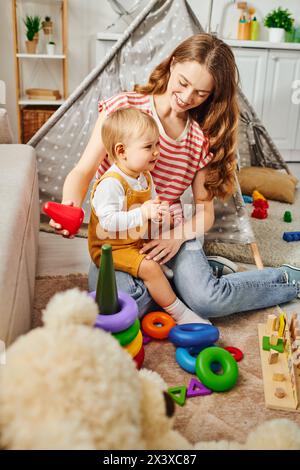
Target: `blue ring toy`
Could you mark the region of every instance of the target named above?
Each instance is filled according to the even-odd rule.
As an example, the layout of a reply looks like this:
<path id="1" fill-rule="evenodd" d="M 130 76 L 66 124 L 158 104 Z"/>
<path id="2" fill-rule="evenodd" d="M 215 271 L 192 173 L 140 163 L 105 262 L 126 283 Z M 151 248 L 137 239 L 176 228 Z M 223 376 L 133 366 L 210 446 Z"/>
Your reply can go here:
<path id="1" fill-rule="evenodd" d="M 211 345 L 217 341 L 219 337 L 219 330 L 215 327 L 211 325 L 195 323 L 189 324 L 177 325 L 170 330 L 169 334 L 168 339 L 172 342 L 177 346 L 185 348 L 192 347 L 190 346 L 206 347 Z"/>
<path id="2" fill-rule="evenodd" d="M 196 360 L 197 356 L 202 350 L 207 347 L 198 347 L 193 346 L 188 348 L 182 348 L 180 347 L 176 349 L 175 357 L 177 362 L 182 369 L 192 374 L 196 374 Z M 212 363 L 211 368 L 214 373 L 218 372 L 221 368 L 219 363 Z M 215 346 L 214 345 L 208 346 L 208 347 Z"/>
<path id="3" fill-rule="evenodd" d="M 176 352 L 175 357 L 177 362 L 182 369 L 192 374 L 195 374 L 196 370 L 196 357 L 195 357 L 191 354 L 190 349 L 187 349 L 180 347 L 176 349 Z"/>

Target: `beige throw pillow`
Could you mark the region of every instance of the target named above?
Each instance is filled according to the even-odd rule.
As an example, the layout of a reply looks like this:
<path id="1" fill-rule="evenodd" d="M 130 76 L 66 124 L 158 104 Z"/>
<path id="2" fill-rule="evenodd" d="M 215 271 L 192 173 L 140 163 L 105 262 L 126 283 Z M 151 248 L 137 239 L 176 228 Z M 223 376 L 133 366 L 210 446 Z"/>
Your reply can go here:
<path id="1" fill-rule="evenodd" d="M 243 194 L 248 195 L 252 195 L 253 190 L 258 190 L 267 199 L 290 203 L 293 204 L 295 197 L 295 191 L 298 180 L 297 178 L 282 171 L 264 167 L 245 167 L 240 170 L 238 177 L 241 188 Z"/>

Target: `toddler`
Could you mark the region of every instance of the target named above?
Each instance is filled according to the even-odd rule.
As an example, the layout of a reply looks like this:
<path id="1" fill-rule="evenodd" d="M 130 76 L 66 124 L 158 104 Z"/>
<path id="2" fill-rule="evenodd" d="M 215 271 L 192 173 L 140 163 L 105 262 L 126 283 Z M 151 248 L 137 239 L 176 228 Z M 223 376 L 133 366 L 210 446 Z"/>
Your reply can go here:
<path id="1" fill-rule="evenodd" d="M 160 201 L 156 193 L 151 173 L 159 156 L 159 131 L 156 123 L 150 115 L 135 108 L 118 109 L 107 117 L 103 124 L 101 133 L 103 144 L 113 164 L 94 185 L 91 197 L 91 215 L 88 232 L 89 251 L 93 262 L 99 267 L 101 252 L 101 246 L 106 243 L 111 244 L 114 264 L 115 269 L 126 272 L 143 280 L 155 302 L 171 315 L 178 324 L 191 323 L 211 323 L 189 309 L 175 294 L 159 263 L 153 260 L 146 260 L 146 254 L 140 254 L 144 235 L 149 232 L 149 225 L 153 222 L 161 222 L 168 214 L 168 203 Z"/>

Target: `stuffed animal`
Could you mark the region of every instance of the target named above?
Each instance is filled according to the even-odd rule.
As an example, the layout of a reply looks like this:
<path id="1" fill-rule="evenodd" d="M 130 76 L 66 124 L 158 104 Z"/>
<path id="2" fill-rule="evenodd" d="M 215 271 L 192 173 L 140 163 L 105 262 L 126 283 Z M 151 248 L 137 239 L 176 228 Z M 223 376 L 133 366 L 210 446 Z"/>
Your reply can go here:
<path id="1" fill-rule="evenodd" d="M 20 338 L 8 349 L 6 365 L 0 367 L 0 449 L 106 449 L 115 450 L 134 449 L 157 450 L 163 449 L 246 448 L 300 449 L 300 430 L 296 425 L 286 420 L 266 423 L 255 432 L 250 434 L 245 445 L 225 442 L 199 443 L 194 447 L 177 431 L 173 429 L 174 402 L 166 392 L 167 385 L 157 373 L 145 370 L 137 371 L 135 363 L 128 354 L 110 334 L 92 327 L 97 313 L 97 306 L 87 294 L 76 289 L 54 295 L 43 314 L 44 326 L 33 330 Z M 272 443 L 269 436 L 272 431 Z"/>

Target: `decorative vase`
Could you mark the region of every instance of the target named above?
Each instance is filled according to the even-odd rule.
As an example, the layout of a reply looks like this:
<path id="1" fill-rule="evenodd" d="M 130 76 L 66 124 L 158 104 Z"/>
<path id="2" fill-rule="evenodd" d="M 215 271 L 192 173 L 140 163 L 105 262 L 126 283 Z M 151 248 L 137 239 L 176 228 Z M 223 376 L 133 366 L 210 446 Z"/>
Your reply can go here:
<path id="1" fill-rule="evenodd" d="M 45 35 L 48 35 L 53 34 L 53 22 L 51 21 L 45 22 L 47 21 L 43 21 L 42 23 L 42 27 Z"/>
<path id="2" fill-rule="evenodd" d="M 278 43 L 280 42 L 284 42 L 285 36 L 285 30 L 282 28 L 269 28 L 269 41 Z"/>
<path id="3" fill-rule="evenodd" d="M 47 44 L 47 54 L 50 55 L 54 55 L 55 53 L 55 44 Z"/>
<path id="4" fill-rule="evenodd" d="M 30 41 L 26 41 L 26 50 L 28 54 L 35 54 L 36 52 L 37 46 L 37 42 L 34 40 Z"/>

